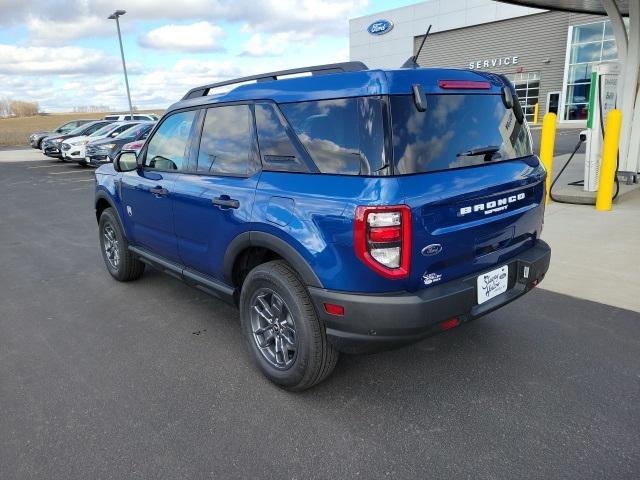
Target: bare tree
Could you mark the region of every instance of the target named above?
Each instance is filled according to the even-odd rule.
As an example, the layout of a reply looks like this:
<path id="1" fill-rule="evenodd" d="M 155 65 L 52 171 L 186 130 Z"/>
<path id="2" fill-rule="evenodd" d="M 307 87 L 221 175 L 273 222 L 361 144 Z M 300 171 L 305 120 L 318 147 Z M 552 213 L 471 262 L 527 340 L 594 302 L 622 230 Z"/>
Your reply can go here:
<path id="1" fill-rule="evenodd" d="M 9 101 L 9 106 L 10 114 L 14 115 L 18 117 L 23 117 L 34 116 L 38 114 L 39 110 L 39 104 L 36 102 L 32 102 L 16 100 Z"/>
<path id="2" fill-rule="evenodd" d="M 1 99 L 0 100 L 0 117 L 7 117 L 11 114 L 10 107 L 10 103 L 8 99 L 4 98 L 3 98 Z"/>

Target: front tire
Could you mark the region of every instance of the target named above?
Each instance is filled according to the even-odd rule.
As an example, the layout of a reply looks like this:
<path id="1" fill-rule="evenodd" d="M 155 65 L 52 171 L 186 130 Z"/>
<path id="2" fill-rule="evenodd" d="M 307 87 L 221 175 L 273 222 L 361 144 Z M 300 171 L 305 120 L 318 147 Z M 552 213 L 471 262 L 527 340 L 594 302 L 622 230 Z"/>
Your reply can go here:
<path id="1" fill-rule="evenodd" d="M 114 209 L 110 207 L 104 210 L 100 216 L 99 227 L 100 245 L 104 261 L 108 271 L 117 280 L 123 282 L 135 280 L 139 278 L 144 273 L 145 264 L 138 259 L 128 248 L 128 243 Z"/>
<path id="2" fill-rule="evenodd" d="M 301 391 L 309 388 L 324 380 L 333 370 L 338 360 L 338 352 L 327 340 L 325 326 L 316 313 L 306 288 L 298 278 L 294 270 L 284 261 L 276 260 L 257 266 L 249 273 L 243 285 L 240 298 L 240 313 L 243 335 L 254 360 L 264 375 L 279 386 L 292 391 Z"/>

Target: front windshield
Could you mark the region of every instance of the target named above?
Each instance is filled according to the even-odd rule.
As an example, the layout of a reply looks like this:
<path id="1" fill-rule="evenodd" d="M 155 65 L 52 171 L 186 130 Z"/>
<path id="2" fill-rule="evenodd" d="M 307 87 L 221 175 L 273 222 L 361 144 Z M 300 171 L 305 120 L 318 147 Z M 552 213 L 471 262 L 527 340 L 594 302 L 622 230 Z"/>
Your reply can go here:
<path id="1" fill-rule="evenodd" d="M 55 130 L 55 131 L 67 133 L 80 127 L 74 126 L 76 122 L 69 122 L 62 125 Z"/>
<path id="2" fill-rule="evenodd" d="M 70 135 L 77 136 L 83 135 L 83 131 L 87 128 L 87 124 L 80 126 L 67 132 L 66 134 Z"/>
<path id="3" fill-rule="evenodd" d="M 124 139 L 122 140 L 132 139 L 132 140 L 141 135 L 145 133 L 151 129 L 152 125 L 141 125 L 137 124 L 139 125 L 135 125 L 119 134 L 115 139 Z"/>
<path id="4" fill-rule="evenodd" d="M 103 136 L 107 136 L 109 132 L 118 127 L 116 126 L 118 125 L 108 124 L 107 125 L 97 130 L 88 136 L 92 137 Z"/>

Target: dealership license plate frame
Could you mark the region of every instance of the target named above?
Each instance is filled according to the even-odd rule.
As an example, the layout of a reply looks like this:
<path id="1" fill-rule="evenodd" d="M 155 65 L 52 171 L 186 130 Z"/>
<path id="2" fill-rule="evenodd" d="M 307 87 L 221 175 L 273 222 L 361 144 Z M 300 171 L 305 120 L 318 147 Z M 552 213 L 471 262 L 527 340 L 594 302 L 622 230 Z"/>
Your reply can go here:
<path id="1" fill-rule="evenodd" d="M 507 264 L 482 274 L 477 277 L 476 281 L 477 303 L 480 305 L 494 298 L 508 290 L 509 274 L 509 265 Z"/>

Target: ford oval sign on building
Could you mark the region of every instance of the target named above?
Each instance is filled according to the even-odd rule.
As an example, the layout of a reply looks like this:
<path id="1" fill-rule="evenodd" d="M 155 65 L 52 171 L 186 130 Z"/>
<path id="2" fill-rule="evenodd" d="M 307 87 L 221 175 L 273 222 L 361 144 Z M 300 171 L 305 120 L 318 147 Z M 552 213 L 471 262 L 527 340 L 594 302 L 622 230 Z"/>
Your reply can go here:
<path id="1" fill-rule="evenodd" d="M 381 19 L 374 22 L 367 28 L 368 32 L 373 35 L 382 35 L 387 33 L 393 29 L 393 23 L 388 20 Z"/>

